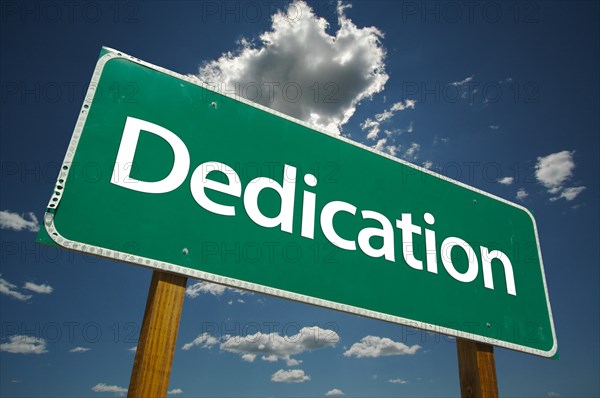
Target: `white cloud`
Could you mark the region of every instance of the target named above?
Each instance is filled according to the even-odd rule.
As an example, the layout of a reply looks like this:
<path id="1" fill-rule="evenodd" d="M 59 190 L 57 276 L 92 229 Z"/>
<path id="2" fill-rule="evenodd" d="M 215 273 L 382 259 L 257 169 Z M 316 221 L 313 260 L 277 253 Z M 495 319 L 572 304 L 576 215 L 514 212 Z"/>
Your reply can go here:
<path id="1" fill-rule="evenodd" d="M 460 81 L 457 81 L 450 83 L 450 85 L 455 86 L 461 86 L 466 84 L 473 80 L 473 79 L 475 75 L 470 75 L 472 76 L 467 77 L 464 79 Z"/>
<path id="2" fill-rule="evenodd" d="M 286 360 L 287 367 L 288 366 L 296 366 L 302 363 L 303 362 L 302 360 L 298 360 L 293 358 L 290 358 Z"/>
<path id="3" fill-rule="evenodd" d="M 174 388 L 176 389 L 169 390 L 167 393 L 167 395 L 178 395 L 183 393 L 183 390 L 180 388 Z"/>
<path id="4" fill-rule="evenodd" d="M 368 130 L 367 139 L 376 139 L 380 131 L 380 123 L 377 121 L 367 118 L 360 126 L 363 131 Z"/>
<path id="5" fill-rule="evenodd" d="M 299 369 L 285 370 L 281 369 L 274 373 L 271 378 L 271 381 L 275 382 L 294 383 L 301 383 L 310 380 L 311 378 L 310 376 L 306 375 L 304 371 Z"/>
<path id="6" fill-rule="evenodd" d="M 385 110 L 381 113 L 375 115 L 375 121 L 368 117 L 360 126 L 363 131 L 368 131 L 367 135 L 367 139 L 371 139 L 375 140 L 378 136 L 381 127 L 381 123 L 393 117 L 396 112 L 408 109 L 414 109 L 416 101 L 414 100 L 408 99 L 403 102 L 398 102 L 392 105 L 389 109 Z M 394 130 L 385 130 L 386 135 L 390 136 L 395 133 L 402 133 L 403 129 L 396 129 Z M 407 132 L 412 133 L 414 126 L 413 122 L 410 122 Z"/>
<path id="7" fill-rule="evenodd" d="M 382 122 L 386 120 L 390 119 L 394 116 L 396 112 L 401 111 L 408 109 L 415 109 L 416 100 L 408 99 L 403 103 L 402 101 L 394 103 L 390 108 L 379 114 L 375 114 L 375 118 L 377 122 Z"/>
<path id="8" fill-rule="evenodd" d="M 18 231 L 27 230 L 25 231 L 38 232 L 39 230 L 39 223 L 37 218 L 33 212 L 26 213 L 30 220 L 26 220 L 24 214 L 19 215 L 18 213 L 14 213 L 9 210 L 0 211 L 0 229 L 10 229 Z"/>
<path id="9" fill-rule="evenodd" d="M 556 197 L 550 198 L 551 201 L 555 201 L 560 199 L 563 198 L 567 200 L 567 201 L 571 201 L 575 199 L 578 195 L 586 189 L 585 185 L 578 187 L 573 187 L 565 188 L 558 197 Z"/>
<path id="10" fill-rule="evenodd" d="M 529 196 L 528 192 L 523 188 L 521 188 L 517 191 L 516 195 L 516 199 L 522 201 Z"/>
<path id="11" fill-rule="evenodd" d="M 223 337 L 220 346 L 221 350 L 234 353 L 239 354 L 244 361 L 249 362 L 253 362 L 258 355 L 262 361 L 275 362 L 281 360 L 286 361 L 287 366 L 295 366 L 302 362 L 290 357 L 305 352 L 335 346 L 339 341 L 339 336 L 334 330 L 323 329 L 316 327 L 303 327 L 296 335 L 288 336 L 282 336 L 275 332 L 267 334 L 259 332 L 255 334 L 244 336 L 233 336 L 227 335 Z"/>
<path id="12" fill-rule="evenodd" d="M 387 138 L 382 138 L 378 140 L 376 144 L 371 147 L 373 148 L 380 151 L 385 152 L 393 156 L 395 156 L 398 154 L 399 146 L 395 145 L 386 145 L 386 144 L 388 140 Z"/>
<path id="13" fill-rule="evenodd" d="M 572 177 L 575 166 L 573 159 L 574 152 L 565 150 L 542 157 L 537 157 L 536 172 L 536 177 L 538 181 L 546 187 L 551 194 L 555 194 L 562 190 L 563 184 Z"/>
<path id="14" fill-rule="evenodd" d="M 254 362 L 256 355 L 254 354 L 243 354 L 241 357 L 242 360 L 246 362 Z"/>
<path id="15" fill-rule="evenodd" d="M 388 380 L 389 383 L 396 384 L 407 384 L 408 382 L 408 381 L 398 378 L 394 379 L 392 379 Z"/>
<path id="16" fill-rule="evenodd" d="M 394 114 L 391 110 L 384 110 L 384 112 L 375 115 L 376 122 L 382 122 L 392 118 Z"/>
<path id="17" fill-rule="evenodd" d="M 375 145 L 373 146 L 372 147 L 377 150 L 382 151 L 386 150 L 385 149 L 385 144 L 387 143 L 387 139 L 385 138 L 381 138 L 383 139 L 379 139 Z"/>
<path id="18" fill-rule="evenodd" d="M 216 296 L 221 296 L 227 291 L 234 292 L 243 295 L 252 295 L 252 293 L 246 291 L 240 290 L 209 282 L 199 282 L 194 284 L 187 287 L 185 293 L 187 297 L 191 298 L 195 298 L 202 294 L 208 294 Z"/>
<path id="19" fill-rule="evenodd" d="M 43 284 L 39 285 L 32 282 L 26 282 L 23 288 L 34 292 L 40 294 L 48 294 L 52 293 L 54 289 L 49 285 L 45 284 Z"/>
<path id="20" fill-rule="evenodd" d="M 327 396 L 341 396 L 345 395 L 343 391 L 339 389 L 335 388 L 334 388 L 330 390 L 324 395 Z"/>
<path id="21" fill-rule="evenodd" d="M 220 285 L 208 282 L 199 282 L 194 284 L 187 287 L 185 293 L 187 297 L 194 298 L 198 297 L 201 294 L 209 294 L 217 296 L 221 296 L 225 291 L 227 287 Z"/>
<path id="22" fill-rule="evenodd" d="M 13 284 L 2 278 L 0 278 L 0 293 L 7 295 L 21 301 L 25 301 L 29 300 L 32 296 L 28 295 L 22 293 L 17 290 L 17 286 Z"/>
<path id="23" fill-rule="evenodd" d="M 315 15 L 312 9 L 303 1 L 297 0 L 290 4 L 285 11 L 279 11 L 272 16 L 272 30 L 261 34 L 258 47 L 248 40 L 242 40 L 237 51 L 225 53 L 217 60 L 208 63 L 201 68 L 198 77 L 209 84 L 216 83 L 241 96 L 302 120 L 312 122 L 331 131 L 339 132 L 339 127 L 347 122 L 354 113 L 358 103 L 383 90 L 389 76 L 385 72 L 385 49 L 380 45 L 381 32 L 375 27 L 358 27 L 344 15 L 345 6 L 338 6 L 337 17 L 340 28 L 332 35 L 327 32 L 329 25 L 326 20 Z"/>
<path id="24" fill-rule="evenodd" d="M 133 346 L 135 347 L 128 348 L 128 351 L 135 353 L 137 350 L 137 346 Z"/>
<path id="25" fill-rule="evenodd" d="M 388 338 L 384 338 L 368 335 L 360 340 L 360 342 L 354 343 L 343 355 L 347 357 L 358 357 L 356 358 L 371 357 L 375 358 L 377 357 L 399 355 L 414 355 L 421 347 L 418 345 L 408 346 L 403 343 L 394 341 Z"/>
<path id="26" fill-rule="evenodd" d="M 124 396 L 127 392 L 127 388 L 120 387 L 115 385 L 108 385 L 104 383 L 98 383 L 98 384 L 90 389 L 94 392 L 106 392 L 113 393 L 116 395 L 120 396 Z"/>
<path id="27" fill-rule="evenodd" d="M 91 350 L 91 348 L 83 347 L 76 347 L 70 350 L 69 351 L 69 352 L 74 353 L 81 353 L 86 352 Z"/>
<path id="28" fill-rule="evenodd" d="M 192 342 L 184 344 L 182 347 L 182 350 L 189 350 L 195 346 L 199 346 L 205 348 L 210 348 L 218 343 L 218 339 L 205 332 L 196 337 Z"/>
<path id="29" fill-rule="evenodd" d="M 493 130 L 497 130 L 500 129 L 500 125 L 490 125 L 489 128 Z"/>
<path id="30" fill-rule="evenodd" d="M 42 338 L 35 337 L 23 335 L 16 335 L 9 337 L 9 342 L 0 344 L 0 351 L 18 354 L 40 354 L 47 353 L 46 341 Z"/>
<path id="31" fill-rule="evenodd" d="M 507 177 L 500 178 L 498 181 L 500 184 L 506 185 L 510 185 L 514 182 L 514 178 L 512 177 L 507 176 Z"/>
<path id="32" fill-rule="evenodd" d="M 405 154 L 405 158 L 412 160 L 416 160 L 418 156 L 417 154 L 420 149 L 420 144 L 414 143 L 414 141 L 406 151 Z"/>
<path id="33" fill-rule="evenodd" d="M 431 161 L 427 160 L 423 162 L 423 167 L 428 170 L 432 168 L 433 164 Z"/>
<path id="34" fill-rule="evenodd" d="M 388 145 L 390 146 L 386 146 L 385 151 L 386 149 L 386 152 L 393 156 L 396 156 L 399 148 L 395 145 Z"/>

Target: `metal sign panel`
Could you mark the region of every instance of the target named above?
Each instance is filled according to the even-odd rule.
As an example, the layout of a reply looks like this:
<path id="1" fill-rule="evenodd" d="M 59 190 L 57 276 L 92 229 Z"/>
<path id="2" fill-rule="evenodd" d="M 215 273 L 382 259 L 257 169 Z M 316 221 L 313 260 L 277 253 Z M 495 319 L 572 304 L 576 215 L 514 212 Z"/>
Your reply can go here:
<path id="1" fill-rule="evenodd" d="M 440 333 L 462 337 L 543 356 L 554 356 L 557 346 L 535 222 L 529 210 L 515 204 L 245 100 L 212 90 L 194 77 L 180 75 L 108 48 L 102 50 L 47 211 L 38 240 L 71 249 L 218 283 Z"/>

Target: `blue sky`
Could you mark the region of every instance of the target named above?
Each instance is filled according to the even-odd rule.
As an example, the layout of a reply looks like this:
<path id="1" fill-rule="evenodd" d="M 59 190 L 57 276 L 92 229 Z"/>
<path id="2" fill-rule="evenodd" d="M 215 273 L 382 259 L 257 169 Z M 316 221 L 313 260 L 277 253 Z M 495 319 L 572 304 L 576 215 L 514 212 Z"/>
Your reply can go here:
<path id="1" fill-rule="evenodd" d="M 267 104 L 305 119 L 318 112 L 316 122 L 350 138 L 523 205 L 536 215 L 561 359 L 549 360 L 503 349 L 495 350 L 500 395 L 511 397 L 591 397 L 599 395 L 598 149 L 599 145 L 599 5 L 593 2 L 450 2 L 354 2 L 339 12 L 335 2 L 295 3 L 288 9 L 287 2 L 117 2 L 45 3 L 5 1 L 0 8 L 1 145 L 0 202 L 0 395 L 8 397 L 105 396 L 121 395 L 128 386 L 151 270 L 36 245 L 34 239 L 70 137 L 102 44 L 175 71 L 221 82 L 284 81 L 283 74 L 293 72 L 308 94 L 312 77 L 306 58 L 324 58 L 319 71 L 320 94 L 338 93 L 335 102 L 325 104 L 306 94 L 294 107 L 284 101 Z M 459 396 L 455 341 L 446 337 L 274 298 L 197 285 L 190 279 L 171 376 L 170 391 L 173 396 L 321 396 L 343 392 L 347 397 Z M 271 358 L 252 357 L 251 349 L 223 336 L 271 333 L 273 342 L 315 325 L 334 338 L 311 350 L 296 338 L 283 350 L 273 347 Z M 344 42 L 339 35 L 335 45 L 304 45 L 291 33 L 300 23 L 315 44 L 325 37 L 347 32 L 352 40 Z M 380 350 L 363 357 L 355 354 L 367 335 Z M 345 74 L 336 68 L 332 55 L 352 54 Z M 281 9 L 280 24 L 273 25 L 270 15 Z M 326 27 L 307 17 L 313 13 L 330 24 Z M 237 77 L 234 66 L 242 67 L 247 73 Z"/>

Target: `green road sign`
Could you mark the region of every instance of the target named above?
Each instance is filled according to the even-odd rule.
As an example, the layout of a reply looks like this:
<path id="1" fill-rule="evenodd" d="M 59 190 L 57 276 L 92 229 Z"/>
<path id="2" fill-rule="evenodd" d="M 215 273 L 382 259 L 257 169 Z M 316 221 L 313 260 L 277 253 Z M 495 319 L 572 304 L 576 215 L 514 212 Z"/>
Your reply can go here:
<path id="1" fill-rule="evenodd" d="M 554 356 L 557 347 L 535 222 L 530 212 L 523 207 L 314 127 L 243 99 L 213 91 L 193 77 L 183 76 L 106 48 L 99 59 L 48 208 L 39 240 L 66 248 L 307 303 L 544 356 Z"/>

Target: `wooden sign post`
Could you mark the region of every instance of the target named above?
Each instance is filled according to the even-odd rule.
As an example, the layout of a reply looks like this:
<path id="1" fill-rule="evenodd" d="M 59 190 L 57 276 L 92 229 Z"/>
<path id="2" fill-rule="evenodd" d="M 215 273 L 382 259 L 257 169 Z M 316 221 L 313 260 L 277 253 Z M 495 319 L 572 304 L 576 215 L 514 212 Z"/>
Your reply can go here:
<path id="1" fill-rule="evenodd" d="M 498 398 L 498 391 L 493 346 L 460 338 L 457 338 L 457 348 L 461 395 L 462 398 Z"/>
<path id="2" fill-rule="evenodd" d="M 128 398 L 166 397 L 168 389 L 171 366 L 174 354 L 187 281 L 187 277 L 172 274 L 161 271 L 153 271 L 147 302 L 128 391 Z"/>

